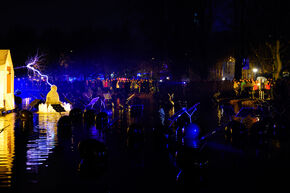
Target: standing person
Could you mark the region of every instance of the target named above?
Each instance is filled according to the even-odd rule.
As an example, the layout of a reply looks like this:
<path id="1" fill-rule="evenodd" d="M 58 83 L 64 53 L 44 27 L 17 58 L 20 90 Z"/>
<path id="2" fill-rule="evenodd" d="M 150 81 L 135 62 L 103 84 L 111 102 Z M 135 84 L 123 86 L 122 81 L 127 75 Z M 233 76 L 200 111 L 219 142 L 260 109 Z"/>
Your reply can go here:
<path id="1" fill-rule="evenodd" d="M 252 98 L 255 99 L 255 96 L 258 89 L 258 81 L 254 81 L 253 79 L 253 89 Z"/>
<path id="2" fill-rule="evenodd" d="M 233 83 L 233 87 L 235 94 L 235 96 L 238 96 L 239 92 L 239 87 L 238 80 L 237 82 L 234 78 Z"/>
<path id="3" fill-rule="evenodd" d="M 165 124 L 165 112 L 161 104 L 159 107 L 159 110 L 160 118 L 162 126 L 166 125 Z"/>
<path id="4" fill-rule="evenodd" d="M 264 100 L 265 96 L 264 98 L 265 92 L 265 81 L 263 81 L 265 80 L 261 81 L 261 85 L 262 95 L 262 100 Z"/>
<path id="5" fill-rule="evenodd" d="M 241 80 L 241 84 L 240 88 L 241 86 L 241 91 L 240 95 L 243 95 L 246 83 L 245 80 Z"/>
<path id="6" fill-rule="evenodd" d="M 263 83 L 260 79 L 258 84 L 259 88 L 259 98 L 260 100 L 264 100 L 264 89 L 263 91 L 264 87 L 263 89 Z"/>
<path id="7" fill-rule="evenodd" d="M 271 100 L 270 92 L 271 88 L 271 84 L 269 80 L 267 80 L 265 85 L 265 89 L 268 101 L 270 98 Z"/>
<path id="8" fill-rule="evenodd" d="M 274 90 L 273 90 L 275 82 L 274 83 L 273 79 L 270 79 L 269 83 L 270 81 L 270 98 L 273 99 L 274 97 L 274 93 L 273 95 Z"/>

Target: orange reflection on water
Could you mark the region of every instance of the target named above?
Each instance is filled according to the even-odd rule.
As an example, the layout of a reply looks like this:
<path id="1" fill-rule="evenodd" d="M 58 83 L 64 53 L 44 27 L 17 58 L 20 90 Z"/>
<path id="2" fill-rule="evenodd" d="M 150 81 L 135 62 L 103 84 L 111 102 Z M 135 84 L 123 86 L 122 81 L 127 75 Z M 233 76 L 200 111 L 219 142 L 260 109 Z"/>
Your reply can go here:
<path id="1" fill-rule="evenodd" d="M 9 114 L 4 116 L 0 116 L 0 187 L 11 187 L 12 170 L 15 151 L 15 141 L 14 130 L 15 114 Z"/>

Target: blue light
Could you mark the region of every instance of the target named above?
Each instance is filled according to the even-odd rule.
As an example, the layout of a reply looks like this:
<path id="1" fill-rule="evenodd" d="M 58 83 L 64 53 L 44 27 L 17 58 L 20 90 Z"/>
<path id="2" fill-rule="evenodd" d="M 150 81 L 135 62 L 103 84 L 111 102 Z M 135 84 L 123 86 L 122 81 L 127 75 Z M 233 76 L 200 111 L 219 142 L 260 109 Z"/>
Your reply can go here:
<path id="1" fill-rule="evenodd" d="M 199 146 L 199 141 L 195 140 L 192 141 L 193 148 L 198 148 Z"/>
<path id="2" fill-rule="evenodd" d="M 182 172 L 182 170 L 180 170 L 180 171 L 177 175 L 176 179 L 178 182 L 179 178 L 179 177 Z"/>
<path id="3" fill-rule="evenodd" d="M 200 131 L 200 129 L 198 125 L 193 123 L 191 123 L 186 127 L 185 132 L 185 137 L 187 138 L 194 139 L 198 138 Z"/>

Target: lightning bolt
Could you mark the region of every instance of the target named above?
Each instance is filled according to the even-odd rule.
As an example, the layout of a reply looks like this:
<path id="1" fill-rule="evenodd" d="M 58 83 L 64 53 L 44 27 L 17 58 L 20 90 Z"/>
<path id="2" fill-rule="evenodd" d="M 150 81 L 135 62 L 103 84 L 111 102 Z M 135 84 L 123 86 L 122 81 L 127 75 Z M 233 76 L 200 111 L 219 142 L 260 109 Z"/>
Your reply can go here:
<path id="1" fill-rule="evenodd" d="M 39 58 L 36 56 L 34 58 L 30 60 L 26 66 L 26 67 L 34 72 L 35 72 L 42 77 L 43 77 L 45 78 L 48 85 L 52 86 L 52 85 L 48 80 L 48 76 L 46 75 L 44 75 L 38 70 L 33 67 L 37 62 Z"/>

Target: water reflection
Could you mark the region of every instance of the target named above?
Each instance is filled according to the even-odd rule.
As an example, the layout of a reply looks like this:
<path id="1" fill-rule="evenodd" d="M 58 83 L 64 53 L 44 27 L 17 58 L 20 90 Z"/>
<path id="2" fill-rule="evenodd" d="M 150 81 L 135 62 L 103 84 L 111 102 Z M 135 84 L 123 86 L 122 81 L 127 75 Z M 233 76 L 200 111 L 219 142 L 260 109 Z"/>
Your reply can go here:
<path id="1" fill-rule="evenodd" d="M 174 105 L 169 111 L 169 117 L 171 117 L 175 114 L 175 110 Z"/>
<path id="2" fill-rule="evenodd" d="M 101 129 L 97 129 L 95 125 L 91 127 L 90 130 L 90 134 L 92 138 L 98 140 L 96 141 L 105 142 L 105 137 L 104 133 Z"/>
<path id="3" fill-rule="evenodd" d="M 38 121 L 39 123 L 40 124 L 34 127 L 34 131 L 36 134 L 36 136 L 32 136 L 32 138 L 28 140 L 27 147 L 27 155 L 26 170 L 32 173 L 38 173 L 39 167 L 41 165 L 43 165 L 48 158 L 49 155 L 57 144 L 57 122 L 61 116 L 62 115 L 50 113 L 52 114 L 39 114 Z"/>
<path id="4" fill-rule="evenodd" d="M 230 144 L 232 147 L 237 148 L 248 154 L 248 156 L 252 156 L 256 159 L 263 160 L 275 159 L 279 158 L 279 154 L 284 150 L 282 147 L 289 143 L 285 139 L 284 141 L 283 137 L 276 134 L 275 128 L 271 128 L 271 118 L 266 116 L 266 112 L 262 113 L 261 119 L 255 125 L 250 127 L 246 127 L 246 121 L 240 123 L 240 121 L 236 122 L 230 122 L 224 129 L 224 139 L 226 144 Z M 256 104 L 255 101 L 248 100 L 242 101 L 233 100 L 229 102 L 231 106 L 224 105 L 218 106 L 217 116 L 219 121 L 223 122 L 224 119 L 229 120 L 233 113 L 229 113 L 229 107 L 232 107 L 235 113 L 239 112 L 243 108 L 247 107 L 251 107 L 256 108 L 260 104 Z M 267 111 L 264 109 L 262 109 L 262 111 Z"/>
<path id="5" fill-rule="evenodd" d="M 32 99 L 32 98 L 29 97 L 27 98 L 22 99 L 22 109 L 30 109 L 28 108 L 30 103 L 31 103 Z"/>
<path id="6" fill-rule="evenodd" d="M 0 187 L 11 187 L 12 170 L 15 151 L 15 141 L 14 130 L 15 114 L 7 114 L 9 115 L 1 116 L 0 119 Z"/>
<path id="7" fill-rule="evenodd" d="M 222 122 L 223 115 L 224 113 L 223 108 L 219 107 L 221 106 L 219 104 L 217 107 L 217 112 L 218 122 L 218 126 L 221 126 Z"/>

